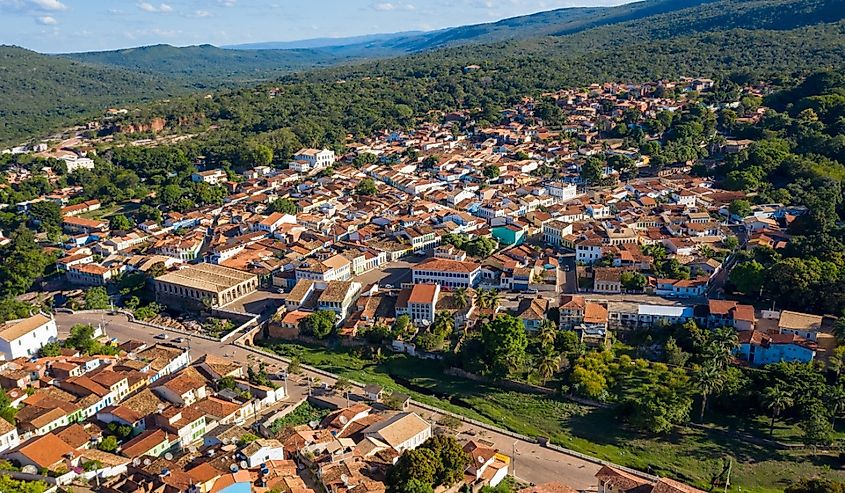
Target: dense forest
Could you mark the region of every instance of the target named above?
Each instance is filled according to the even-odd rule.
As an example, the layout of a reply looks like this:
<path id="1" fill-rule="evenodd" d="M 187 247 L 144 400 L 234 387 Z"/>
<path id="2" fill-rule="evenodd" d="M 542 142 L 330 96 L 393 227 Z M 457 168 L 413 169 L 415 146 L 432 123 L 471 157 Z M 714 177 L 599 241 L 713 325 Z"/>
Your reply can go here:
<path id="1" fill-rule="evenodd" d="M 747 191 L 755 202 L 804 205 L 808 211 L 790 224 L 788 231 L 792 236 L 785 252 L 760 249 L 746 255 L 732 273 L 731 279 L 738 290 L 750 294 L 760 294 L 780 307 L 824 313 L 841 313 L 845 306 L 845 232 L 841 226 L 845 208 L 843 197 L 843 182 L 845 174 L 845 78 L 839 72 L 823 72 L 811 75 L 797 86 L 772 94 L 765 103 L 773 109 L 757 125 L 736 124 L 731 110 L 723 110 L 719 118 L 734 134 L 757 140 L 750 148 L 735 155 L 712 171 L 723 180 L 724 187 Z"/>

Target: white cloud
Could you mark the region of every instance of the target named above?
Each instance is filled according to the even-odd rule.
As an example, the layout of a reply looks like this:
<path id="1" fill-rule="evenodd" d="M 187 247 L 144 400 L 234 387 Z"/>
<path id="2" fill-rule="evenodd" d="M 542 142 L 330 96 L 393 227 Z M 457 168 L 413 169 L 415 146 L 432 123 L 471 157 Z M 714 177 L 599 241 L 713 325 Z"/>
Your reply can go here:
<path id="1" fill-rule="evenodd" d="M 208 17 L 212 14 L 208 11 L 204 10 L 197 10 L 193 13 L 193 17 L 204 18 L 204 17 Z"/>
<path id="2" fill-rule="evenodd" d="M 43 10 L 49 10 L 53 11 L 62 10 L 66 10 L 67 8 L 63 3 L 58 0 L 30 0 L 26 3 L 34 4 L 33 5 Z"/>
<path id="3" fill-rule="evenodd" d="M 36 22 L 43 25 L 54 25 L 58 24 L 57 20 L 54 17 L 50 16 L 41 16 L 36 18 Z"/>
<path id="4" fill-rule="evenodd" d="M 155 13 L 168 13 L 173 11 L 173 8 L 169 5 L 165 3 L 162 3 L 157 6 L 150 3 L 142 1 L 137 5 L 140 9 L 146 12 Z"/>
<path id="5" fill-rule="evenodd" d="M 371 5 L 373 9 L 379 11 L 386 11 L 403 10 L 412 11 L 416 10 L 415 5 L 411 4 L 400 3 L 386 2 L 376 3 Z"/>
<path id="6" fill-rule="evenodd" d="M 231 7 L 235 6 L 236 2 L 236 0 L 218 0 L 218 4 L 219 4 L 225 7 Z"/>
<path id="7" fill-rule="evenodd" d="M 38 12 L 59 11 L 63 11 L 69 8 L 59 0 L 0 0 L 0 9 L 9 11 L 28 12 Z"/>

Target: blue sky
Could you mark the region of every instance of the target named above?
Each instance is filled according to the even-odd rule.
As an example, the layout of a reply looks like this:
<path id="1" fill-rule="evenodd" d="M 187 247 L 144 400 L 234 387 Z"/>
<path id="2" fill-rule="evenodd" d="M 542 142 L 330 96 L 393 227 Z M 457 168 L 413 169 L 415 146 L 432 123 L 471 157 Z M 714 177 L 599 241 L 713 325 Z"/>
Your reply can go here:
<path id="1" fill-rule="evenodd" d="M 626 0 L 141 0 L 0 0 L 0 44 L 12 44 L 43 52 L 59 52 L 105 50 L 161 43 L 180 46 L 207 43 L 219 45 L 271 41 L 285 41 L 325 37 L 337 37 L 414 30 L 428 30 L 452 26 L 493 21 L 513 16 L 564 7 L 622 4 Z"/>

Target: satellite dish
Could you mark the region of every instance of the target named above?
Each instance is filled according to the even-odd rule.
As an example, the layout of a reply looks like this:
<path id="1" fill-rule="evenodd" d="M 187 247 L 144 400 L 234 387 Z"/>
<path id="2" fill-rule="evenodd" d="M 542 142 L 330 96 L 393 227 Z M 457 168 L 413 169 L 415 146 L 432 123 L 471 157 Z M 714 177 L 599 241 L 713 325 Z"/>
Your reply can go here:
<path id="1" fill-rule="evenodd" d="M 347 417 L 345 416 L 340 416 L 339 420 L 341 424 L 346 425 L 348 422 L 349 421 Z"/>
<path id="2" fill-rule="evenodd" d="M 225 445 L 229 444 L 229 438 L 224 438 L 220 441 Z"/>
<path id="3" fill-rule="evenodd" d="M 346 484 L 348 483 L 349 479 L 349 477 L 345 474 L 341 474 L 340 478 L 343 483 Z"/>
<path id="4" fill-rule="evenodd" d="M 37 474 L 39 469 L 35 466 L 30 464 L 29 465 L 23 466 L 21 470 L 23 473 L 32 474 Z"/>
<path id="5" fill-rule="evenodd" d="M 173 459 L 173 455 L 169 452 L 164 454 L 164 458 L 169 461 L 171 461 Z"/>
<path id="6" fill-rule="evenodd" d="M 248 467 L 248 463 L 245 461 L 240 461 L 239 465 L 241 469 L 247 469 Z"/>
<path id="7" fill-rule="evenodd" d="M 140 465 L 141 461 L 140 458 L 137 457 L 133 459 L 132 464 L 132 465 L 136 467 Z"/>
<path id="8" fill-rule="evenodd" d="M 229 467 L 230 471 L 234 473 L 239 471 L 239 469 L 238 465 L 233 463 Z"/>
<path id="9" fill-rule="evenodd" d="M 316 428 L 319 424 L 319 422 L 315 420 L 313 420 L 308 423 L 311 428 Z"/>
<path id="10" fill-rule="evenodd" d="M 481 464 L 485 463 L 486 462 L 484 458 L 485 457 L 479 456 L 478 458 L 478 462 Z"/>
<path id="11" fill-rule="evenodd" d="M 190 446 L 189 445 L 188 450 L 191 453 L 195 453 L 197 452 L 197 448 L 194 446 Z"/>
<path id="12" fill-rule="evenodd" d="M 148 458 L 147 458 L 143 460 L 143 464 L 146 466 L 147 466 L 151 465 L 152 461 Z"/>

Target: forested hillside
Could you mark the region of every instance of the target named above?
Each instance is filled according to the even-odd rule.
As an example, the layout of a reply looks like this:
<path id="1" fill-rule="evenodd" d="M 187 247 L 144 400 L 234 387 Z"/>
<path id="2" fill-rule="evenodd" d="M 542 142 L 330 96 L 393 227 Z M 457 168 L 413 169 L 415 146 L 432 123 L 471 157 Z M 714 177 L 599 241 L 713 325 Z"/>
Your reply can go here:
<path id="1" fill-rule="evenodd" d="M 91 66 L 68 60 L 39 54 L 28 50 L 9 46 L 0 46 L 0 142 L 13 142 L 38 135 L 61 124 L 80 120 L 98 109 L 123 102 L 159 99 L 186 92 L 167 78 L 149 74 L 111 68 Z"/>
<path id="2" fill-rule="evenodd" d="M 211 99 L 191 98 L 147 108 L 147 116 L 178 114 L 203 115 L 190 121 L 204 124 L 215 123 L 230 131 L 217 132 L 213 138 L 224 148 L 233 147 L 246 136 L 248 140 L 266 144 L 279 153 L 285 147 L 277 137 L 280 132 L 304 145 L 341 144 L 347 132 L 360 136 L 380 129 L 410 126 L 414 117 L 433 109 L 466 108 L 481 111 L 474 116 L 480 120 L 493 120 L 501 109 L 521 97 L 570 86 L 609 81 L 643 81 L 661 77 L 674 78 L 683 75 L 729 77 L 744 81 L 755 78 L 787 83 L 811 71 L 845 66 L 845 22 L 817 23 L 820 19 L 843 18 L 842 2 L 824 1 L 813 2 L 774 0 L 740 2 L 729 0 L 626 23 L 588 30 L 577 34 L 487 45 L 452 48 L 402 58 L 311 72 L 285 78 L 282 84 L 276 84 L 276 98 L 268 97 L 268 88 L 237 91 Z M 733 29 L 712 29 L 720 18 L 733 18 Z M 671 36 L 668 31 L 672 24 L 687 32 L 702 31 L 683 36 Z M 774 29 L 752 29 L 756 19 Z M 809 25 L 791 29 L 780 29 L 797 24 L 799 18 Z M 465 70 L 469 65 L 479 65 L 479 69 Z"/>
<path id="3" fill-rule="evenodd" d="M 725 0 L 701 3 L 696 0 L 660 0 L 607 9 L 567 9 L 484 25 L 484 36 L 534 32 L 534 37 L 483 44 L 470 44 L 424 52 L 404 57 L 309 71 L 283 77 L 277 98 L 269 99 L 266 90 L 236 90 L 206 101 L 201 95 L 147 108 L 146 116 L 190 116 L 181 120 L 195 124 L 220 123 L 236 132 L 254 134 L 289 128 L 304 144 L 339 143 L 347 131 L 357 134 L 408 124 L 412 117 L 433 109 L 484 108 L 489 115 L 519 97 L 563 87 L 611 80 L 639 81 L 684 75 L 762 77 L 772 81 L 789 80 L 813 70 L 845 66 L 845 4 L 840 0 Z M 14 70 L 4 70 L 0 80 L 3 123 L 0 142 L 9 142 L 72 120 L 106 104 L 169 96 L 214 83 L 224 85 L 233 77 L 259 78 L 263 70 L 288 71 L 316 50 L 301 50 L 299 58 L 288 58 L 289 66 L 277 65 L 270 54 L 195 46 L 196 56 L 165 45 L 123 53 L 97 54 L 141 72 L 82 65 L 13 48 L 4 49 L 6 63 Z M 147 75 L 151 70 L 171 71 L 171 79 Z M 31 66 L 46 68 L 33 78 Z M 216 78 L 211 74 L 226 69 L 226 75 Z M 336 56 L 344 48 L 332 48 Z M 477 64 L 478 70 L 464 69 Z M 233 61 L 229 66 L 221 56 Z"/>
<path id="4" fill-rule="evenodd" d="M 61 57 L 92 64 L 99 64 L 158 74 L 179 79 L 191 80 L 194 85 L 216 87 L 260 81 L 278 77 L 291 71 L 317 67 L 341 61 L 343 58 L 324 51 L 307 49 L 295 50 L 226 50 L 209 45 L 193 46 L 179 48 L 168 45 L 149 46 L 111 51 L 67 54 Z"/>

